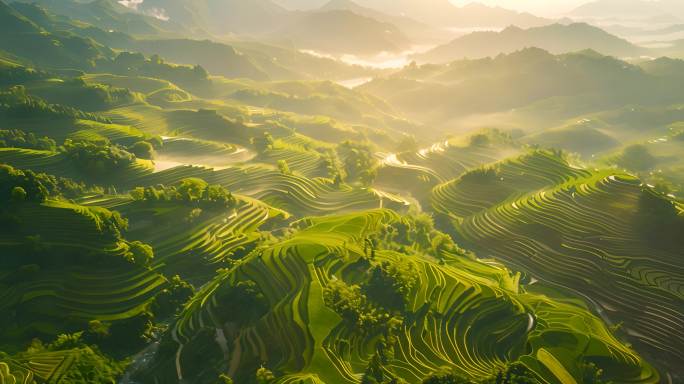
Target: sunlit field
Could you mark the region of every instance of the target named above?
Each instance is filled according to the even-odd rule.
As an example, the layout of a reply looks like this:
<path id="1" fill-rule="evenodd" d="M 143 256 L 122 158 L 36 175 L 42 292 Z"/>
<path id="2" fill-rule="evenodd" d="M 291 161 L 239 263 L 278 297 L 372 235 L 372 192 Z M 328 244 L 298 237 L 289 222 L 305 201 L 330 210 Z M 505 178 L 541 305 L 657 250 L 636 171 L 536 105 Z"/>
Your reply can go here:
<path id="1" fill-rule="evenodd" d="M 484 0 L 480 2 L 431 0 L 0 0 L 0 357 L 1 384 L 684 384 L 684 2 L 677 0 Z"/>

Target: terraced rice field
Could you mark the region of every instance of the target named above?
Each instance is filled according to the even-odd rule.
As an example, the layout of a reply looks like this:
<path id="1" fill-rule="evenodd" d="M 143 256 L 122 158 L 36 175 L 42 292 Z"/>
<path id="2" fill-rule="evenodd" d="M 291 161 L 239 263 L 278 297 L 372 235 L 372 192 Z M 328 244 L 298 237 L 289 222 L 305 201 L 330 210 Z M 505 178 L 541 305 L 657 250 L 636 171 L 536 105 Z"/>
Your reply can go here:
<path id="1" fill-rule="evenodd" d="M 295 146 L 281 144 L 280 146 L 266 151 L 255 160 L 269 164 L 276 165 L 280 160 L 285 161 L 292 171 L 300 175 L 308 177 L 327 177 L 327 171 L 320 155 L 315 152 L 301 149 Z"/>
<path id="2" fill-rule="evenodd" d="M 8 164 L 19 169 L 27 169 L 39 172 L 44 172 L 61 176 L 73 176 L 75 172 L 64 166 L 67 161 L 64 155 L 56 152 L 35 150 L 18 148 L 0 148 L 0 163 Z"/>
<path id="3" fill-rule="evenodd" d="M 158 150 L 154 162 L 156 172 L 182 165 L 200 165 L 219 169 L 227 167 L 234 164 L 248 161 L 254 158 L 255 154 L 250 150 L 246 148 L 234 145 L 217 142 L 184 137 L 171 137 L 163 136 L 164 144 L 162 148 Z"/>
<path id="4" fill-rule="evenodd" d="M 122 212 L 130 221 L 130 228 L 127 234 L 127 238 L 143 240 L 152 245 L 155 251 L 153 266 L 168 276 L 178 274 L 194 281 L 206 281 L 208 276 L 212 276 L 215 270 L 223 265 L 237 253 L 243 252 L 260 239 L 259 228 L 272 221 L 281 221 L 288 218 L 288 214 L 254 199 L 239 196 L 239 204 L 233 209 L 214 212 L 207 212 L 194 222 L 181 222 L 191 209 L 174 203 L 158 204 L 147 206 L 132 201 L 128 198 L 115 196 L 104 199 L 94 198 L 82 203 L 103 206 Z"/>
<path id="5" fill-rule="evenodd" d="M 403 203 L 396 204 L 397 199 L 384 199 L 372 190 L 344 185 L 336 187 L 323 180 L 315 178 L 308 178 L 298 174 L 284 175 L 272 167 L 256 165 L 234 166 L 216 172 L 208 168 L 188 166 L 177 167 L 130 181 L 130 187 L 155 185 L 159 184 L 172 185 L 177 183 L 186 178 L 193 177 L 201 178 L 212 184 L 220 184 L 234 193 L 258 199 L 272 206 L 299 217 L 313 215 L 320 215 L 351 211 L 377 208 L 384 204 L 388 207 L 403 209 Z"/>
<path id="6" fill-rule="evenodd" d="M 574 302 L 562 302 L 550 298 L 550 292 L 523 291 L 517 277 L 501 267 L 455 256 L 442 266 L 429 257 L 409 256 L 389 251 L 378 251 L 375 260 L 365 259 L 364 239 L 398 216 L 390 211 L 377 210 L 343 216 L 306 219 L 299 224 L 305 228 L 289 239 L 262 249 L 250 256 L 231 270 L 223 271 L 188 304 L 174 328 L 174 338 L 179 344 L 176 366 L 158 377 L 183 377 L 185 347 L 200 330 L 207 328 L 227 338 L 221 348 L 226 355 L 230 374 L 239 376 L 242 368 L 251 366 L 256 361 L 283 373 L 277 383 L 293 383 L 300 379 L 313 383 L 356 383 L 365 369 L 380 340 L 380 334 L 361 332 L 358 327 L 346 322 L 324 303 L 323 292 L 334 281 L 357 283 L 367 279 L 366 270 L 371 264 L 386 261 L 411 264 L 419 280 L 410 293 L 405 319 L 394 333 L 396 344 L 385 370 L 412 383 L 418 383 L 425 376 L 443 366 L 449 366 L 466 375 L 477 377 L 490 374 L 510 361 L 520 358 L 531 370 L 545 378 L 546 383 L 562 383 L 565 375 L 576 378 L 580 375 L 577 364 L 585 359 L 603 359 L 609 376 L 622 383 L 658 383 L 659 376 L 632 351 L 618 342 L 599 319 Z M 234 324 L 218 324 L 212 314 L 225 304 L 212 298 L 221 286 L 249 280 L 256 282 L 269 304 L 269 312 L 255 323 L 237 329 Z"/>
<path id="7" fill-rule="evenodd" d="M 75 355 L 79 353 L 76 349 L 67 351 L 34 353 L 9 361 L 9 364 L 4 363 L 0 363 L 0 380 L 5 383 L 27 384 L 36 383 L 35 379 L 43 383 L 57 383 L 61 381 L 65 373 L 73 364 L 75 360 Z M 3 372 L 3 364 L 7 371 Z"/>
<path id="8" fill-rule="evenodd" d="M 486 180 L 465 177 L 437 186 L 433 192 L 433 205 L 435 210 L 452 218 L 457 235 L 481 257 L 498 259 L 517 270 L 526 271 L 531 277 L 583 296 L 595 306 L 595 310 L 612 324 L 624 322 L 621 332 L 660 363 L 680 374 L 683 366 L 684 328 L 681 323 L 684 316 L 684 263 L 679 249 L 663 249 L 645 241 L 638 229 L 639 199 L 645 186 L 635 177 L 610 171 L 592 171 L 575 169 L 549 154 L 537 154 L 499 164 L 497 177 Z"/>
<path id="9" fill-rule="evenodd" d="M 0 292 L 0 311 L 9 315 L 4 320 L 0 335 L 4 340 L 26 340 L 38 335 L 51 337 L 80 328 L 90 320 L 114 321 L 131 318 L 146 310 L 156 294 L 167 285 L 167 280 L 155 270 L 131 265 L 123 260 L 126 245 L 103 234 L 100 215 L 105 213 L 103 208 L 87 207 L 59 202 L 49 201 L 43 205 L 27 205 L 15 214 L 20 225 L 16 228 L 22 236 L 15 233 L 0 235 L 0 245 L 5 253 L 11 254 L 26 247 L 25 243 L 17 240 L 31 235 L 40 249 L 49 249 L 53 259 L 42 261 L 42 267 L 29 271 L 31 277 L 5 284 L 15 276 L 8 270 L 0 270 L 0 286 L 4 287 Z M 100 254 L 113 262 L 97 265 L 69 266 L 61 265 L 59 261 L 74 254 L 85 255 L 85 260 Z"/>
<path id="10" fill-rule="evenodd" d="M 163 135 L 173 131 L 172 127 L 168 124 L 165 111 L 162 108 L 143 103 L 139 103 L 110 110 L 102 114 L 116 124 L 131 126 L 145 133 L 156 135 Z"/>
<path id="11" fill-rule="evenodd" d="M 378 176 L 375 184 L 381 188 L 393 191 L 408 193 L 420 201 L 428 201 L 432 189 L 437 185 L 460 175 L 472 169 L 495 162 L 516 153 L 514 149 L 503 150 L 492 147 L 459 147 L 451 146 L 448 142 L 433 145 L 433 146 L 419 151 L 394 154 L 385 154 L 382 159 L 382 166 L 378 171 Z"/>
<path id="12" fill-rule="evenodd" d="M 63 153 L 59 152 L 26 149 L 20 148 L 0 148 L 0 163 L 8 164 L 18 169 L 25 169 L 40 173 L 45 173 L 57 176 L 70 178 L 80 181 L 91 181 L 92 177 L 87 176 L 78 170 L 72 162 Z M 128 164 L 123 168 L 113 174 L 107 175 L 110 184 L 117 184 L 132 179 L 140 178 L 153 172 L 153 165 L 151 161 L 141 159 L 137 159 L 134 163 Z"/>

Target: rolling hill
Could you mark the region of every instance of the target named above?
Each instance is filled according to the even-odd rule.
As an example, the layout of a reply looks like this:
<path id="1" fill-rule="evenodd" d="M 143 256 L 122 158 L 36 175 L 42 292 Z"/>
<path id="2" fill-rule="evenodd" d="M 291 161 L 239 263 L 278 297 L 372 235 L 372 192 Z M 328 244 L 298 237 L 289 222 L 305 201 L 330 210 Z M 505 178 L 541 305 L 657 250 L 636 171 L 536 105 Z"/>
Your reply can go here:
<path id="1" fill-rule="evenodd" d="M 672 57 L 632 63 L 587 49 L 557 54 L 536 47 L 444 64 L 409 65 L 395 70 L 372 70 L 301 52 L 303 48 L 337 53 L 373 54 L 384 50 L 402 51 L 425 26 L 397 13 L 409 10 L 440 28 L 515 20 L 534 25 L 548 20 L 478 4 L 458 8 L 443 0 L 350 3 L 338 0 L 307 11 L 290 10 L 268 0 L 43 1 L 0 4 L 0 370 L 0 383 L 23 384 L 234 384 L 653 384 L 682 382 L 684 266 L 682 235 L 684 231 L 684 106 L 682 62 Z M 540 27 L 541 31 L 577 32 L 578 39 L 550 36 L 567 44 L 618 44 L 614 38 L 586 25 Z M 511 27 L 489 39 L 511 34 L 541 34 Z M 345 87 L 351 78 L 365 85 Z"/>
<path id="2" fill-rule="evenodd" d="M 487 57 L 494 57 L 500 54 L 505 54 L 529 47 L 537 47 L 558 54 L 591 49 L 606 55 L 621 57 L 636 57 L 647 52 L 644 48 L 640 48 L 625 40 L 609 34 L 599 28 L 583 23 L 576 23 L 568 25 L 557 24 L 527 29 L 523 29 L 511 26 L 500 32 L 475 32 L 459 38 L 416 57 L 419 62 L 443 63 L 465 58 L 473 59 Z"/>
<path id="3" fill-rule="evenodd" d="M 363 239 L 380 234 L 381 228 L 402 224 L 392 211 L 373 210 L 362 213 L 304 220 L 297 224 L 301 228 L 290 238 L 255 252 L 234 269 L 223 271 L 188 304 L 173 329 L 173 340 L 166 340 L 165 353 L 178 356 L 175 366 L 163 354 L 150 371 L 140 373 L 140 379 L 169 381 L 178 379 L 200 381 L 218 374 L 228 357 L 228 375 L 239 380 L 249 380 L 258 364 L 278 374 L 277 382 L 355 383 L 365 370 L 381 380 L 401 378 L 409 382 L 418 382 L 429 372 L 445 365 L 472 378 L 484 378 L 503 368 L 503 360 L 516 359 L 533 374 L 548 377 L 572 377 L 582 371 L 573 361 L 600 357 L 591 355 L 602 350 L 615 356 L 605 367 L 627 381 L 652 382 L 658 378 L 630 352 L 618 346 L 605 330 L 596 326 L 598 320 L 570 303 L 554 302 L 546 293 L 522 292 L 516 277 L 497 267 L 479 263 L 445 251 L 439 256 L 445 262 L 438 264 L 434 259 L 416 254 L 410 256 L 379 246 L 368 249 Z M 229 296 L 241 300 L 254 300 L 254 306 L 249 312 L 238 315 L 222 306 Z M 382 278 L 390 275 L 401 276 L 402 285 L 384 290 Z M 467 345 L 481 344 L 478 355 L 464 354 Z M 565 341 L 553 349 L 545 343 L 556 337 Z M 205 360 L 201 371 L 193 365 L 199 353 Z M 223 341 L 209 347 L 205 341 L 216 336 Z M 556 321 L 567 316 L 574 318 L 572 322 Z M 523 353 L 526 342 L 532 347 Z"/>
<path id="4" fill-rule="evenodd" d="M 658 231 L 679 231 L 684 222 L 678 212 L 677 203 L 655 192 L 632 176 L 609 171 L 590 171 L 573 167 L 552 153 L 537 152 L 516 159 L 512 159 L 483 170 L 477 170 L 433 189 L 433 206 L 452 220 L 457 236 L 479 253 L 506 260 L 529 272 L 531 278 L 577 292 L 591 300 L 598 307 L 597 311 L 614 323 L 625 322 L 622 332 L 637 343 L 643 344 L 652 356 L 672 356 L 664 364 L 678 371 L 678 347 L 665 351 L 683 340 L 680 328 L 675 325 L 681 316 L 681 264 L 678 257 L 679 240 Z M 655 223 L 649 221 L 658 209 L 670 212 L 671 221 L 647 231 L 643 229 Z M 607 288 L 596 287 L 605 283 Z"/>
<path id="5" fill-rule="evenodd" d="M 477 60 L 462 60 L 443 65 L 409 66 L 392 75 L 375 79 L 358 89 L 384 99 L 416 120 L 431 125 L 458 122 L 465 128 L 483 128 L 488 125 L 500 128 L 518 128 L 531 131 L 557 126 L 570 119 L 605 110 L 630 105 L 676 104 L 681 102 L 681 95 L 675 90 L 681 80 L 679 76 L 661 77 L 650 75 L 640 67 L 590 51 L 555 56 L 543 50 L 532 48 L 505 55 Z M 469 116 L 476 116 L 473 122 L 468 120 Z"/>

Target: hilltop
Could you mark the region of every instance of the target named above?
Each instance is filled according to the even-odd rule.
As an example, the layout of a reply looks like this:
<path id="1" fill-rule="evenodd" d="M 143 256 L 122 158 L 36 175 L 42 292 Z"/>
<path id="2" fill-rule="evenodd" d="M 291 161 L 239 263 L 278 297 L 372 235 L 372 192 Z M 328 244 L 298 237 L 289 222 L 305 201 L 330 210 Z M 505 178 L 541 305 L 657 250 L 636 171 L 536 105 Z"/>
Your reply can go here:
<path id="1" fill-rule="evenodd" d="M 585 23 L 575 23 L 567 25 L 556 24 L 527 29 L 511 26 L 500 32 L 475 32 L 459 38 L 416 57 L 418 61 L 423 62 L 442 63 L 464 58 L 474 59 L 495 56 L 509 53 L 529 47 L 540 48 L 556 54 L 572 52 L 588 49 L 594 50 L 603 54 L 619 57 L 633 57 L 638 56 L 646 52 L 645 48 L 640 48 L 625 40 Z"/>

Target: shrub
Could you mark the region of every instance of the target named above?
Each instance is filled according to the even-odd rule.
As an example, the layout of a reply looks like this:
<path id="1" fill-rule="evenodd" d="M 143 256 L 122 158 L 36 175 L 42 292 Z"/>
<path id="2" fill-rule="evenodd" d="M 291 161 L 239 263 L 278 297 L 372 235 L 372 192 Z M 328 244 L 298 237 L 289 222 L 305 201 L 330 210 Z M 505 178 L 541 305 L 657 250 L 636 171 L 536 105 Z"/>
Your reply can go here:
<path id="1" fill-rule="evenodd" d="M 270 133 L 264 132 L 261 137 L 254 137 L 250 140 L 255 149 L 257 153 L 262 154 L 269 150 L 273 148 L 274 142 L 273 138 Z"/>
<path id="2" fill-rule="evenodd" d="M 27 192 L 21 187 L 17 186 L 12 189 L 11 194 L 11 200 L 14 202 L 21 202 L 25 201 L 27 197 Z"/>
<path id="3" fill-rule="evenodd" d="M 491 167 L 482 167 L 484 168 L 479 168 L 464 174 L 461 178 L 462 181 L 477 183 L 490 183 L 499 180 L 500 176 L 499 177 L 500 173 L 498 169 Z"/>
<path id="4" fill-rule="evenodd" d="M 488 135 L 486 134 L 477 134 L 470 137 L 470 143 L 469 143 L 471 147 L 484 147 L 490 145 L 490 139 Z"/>
<path id="5" fill-rule="evenodd" d="M 273 372 L 262 366 L 256 372 L 256 379 L 258 384 L 267 384 L 273 382 L 275 379 Z"/>
<path id="6" fill-rule="evenodd" d="M 290 175 L 291 173 L 288 163 L 284 160 L 278 160 L 277 165 L 279 170 L 281 174 L 286 175 Z"/>
<path id="7" fill-rule="evenodd" d="M 148 142 L 144 141 L 139 141 L 132 145 L 129 149 L 129 151 L 139 158 L 148 159 L 154 159 L 154 148 L 152 144 Z"/>
<path id="8" fill-rule="evenodd" d="M 154 252 L 151 246 L 147 244 L 143 243 L 139 241 L 133 241 L 128 244 L 129 249 L 126 255 L 127 260 L 137 265 L 146 266 L 150 264 L 154 257 Z"/>

